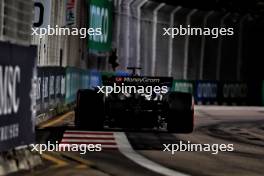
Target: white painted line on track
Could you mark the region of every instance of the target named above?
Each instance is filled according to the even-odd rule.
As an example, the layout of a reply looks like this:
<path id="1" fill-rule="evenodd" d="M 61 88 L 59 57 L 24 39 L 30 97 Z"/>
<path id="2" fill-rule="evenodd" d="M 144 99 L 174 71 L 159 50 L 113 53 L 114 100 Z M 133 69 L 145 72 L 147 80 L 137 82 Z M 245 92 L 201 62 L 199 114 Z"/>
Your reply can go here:
<path id="1" fill-rule="evenodd" d="M 116 145 L 111 145 L 101 144 L 102 150 L 105 149 L 116 149 L 117 150 L 118 149 Z M 59 143 L 62 144 L 68 145 L 72 146 L 70 145 L 76 146 L 73 144 L 77 144 L 75 143 L 70 143 L 66 142 L 68 143 L 64 142 Z M 90 143 L 79 143 L 82 144 L 92 144 Z"/>
<path id="2" fill-rule="evenodd" d="M 86 133 L 91 134 L 101 134 L 110 135 L 114 133 L 112 132 L 98 131 L 91 131 L 77 130 L 69 130 L 65 131 L 66 134 L 77 133 L 84 133 L 88 134 Z"/>
<path id="3" fill-rule="evenodd" d="M 63 137 L 60 143 L 61 144 L 101 144 L 103 150 L 104 149 L 111 149 L 116 150 L 118 149 L 116 143 L 113 132 L 102 132 L 84 131 L 68 130 L 64 132 Z"/>
<path id="4" fill-rule="evenodd" d="M 107 140 L 94 139 L 90 140 L 92 139 L 67 139 L 63 138 L 61 142 L 72 142 L 72 143 L 76 142 L 91 143 L 99 143 L 97 144 L 103 143 L 107 143 L 105 142 L 111 143 L 115 143 L 115 140 L 109 140 L 105 141 Z"/>
<path id="5" fill-rule="evenodd" d="M 68 138 L 76 138 L 80 137 L 87 138 L 93 138 L 91 137 L 96 138 L 106 138 L 106 139 L 110 138 L 110 139 L 114 137 L 110 135 L 98 135 L 84 134 L 67 134 L 66 132 L 63 136 L 63 137 Z"/>
<path id="6" fill-rule="evenodd" d="M 189 176 L 189 175 L 167 168 L 161 165 L 150 160 L 139 154 L 133 149 L 128 140 L 124 132 L 115 132 L 114 135 L 120 152 L 125 156 L 134 162 L 138 164 L 143 167 L 160 174 L 162 175 L 169 176 Z"/>

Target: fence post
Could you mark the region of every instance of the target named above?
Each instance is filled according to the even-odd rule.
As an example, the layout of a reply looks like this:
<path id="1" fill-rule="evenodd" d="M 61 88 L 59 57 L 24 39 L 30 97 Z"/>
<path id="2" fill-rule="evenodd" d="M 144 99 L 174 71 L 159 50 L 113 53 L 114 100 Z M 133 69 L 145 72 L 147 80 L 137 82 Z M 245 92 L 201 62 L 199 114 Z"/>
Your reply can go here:
<path id="1" fill-rule="evenodd" d="M 156 37 L 157 31 L 157 16 L 158 12 L 165 4 L 166 3 L 162 3 L 158 5 L 153 11 L 153 26 L 152 41 L 152 56 L 151 71 L 151 76 L 154 76 L 155 74 L 156 56 L 156 45 L 157 47 L 156 43 L 157 35 Z"/>
<path id="2" fill-rule="evenodd" d="M 243 25 L 246 19 L 248 18 L 249 14 L 248 14 L 244 16 L 240 19 L 239 24 L 239 34 L 238 43 L 237 58 L 237 79 L 238 81 L 241 80 L 241 69 L 242 55 L 243 39 Z"/>
<path id="3" fill-rule="evenodd" d="M 169 39 L 169 49 L 168 53 L 169 51 L 168 66 L 168 76 L 172 76 L 172 69 L 173 53 L 173 39 L 171 36 Z M 174 25 L 175 15 L 182 7 L 178 6 L 180 7 L 177 7 L 171 12 L 170 17 L 170 28 L 173 28 Z"/>
<path id="4" fill-rule="evenodd" d="M 222 49 L 223 37 L 221 36 L 219 37 L 218 50 L 217 60 L 216 69 L 216 80 L 220 80 L 221 63 L 222 53 Z M 227 13 L 227 14 L 223 16 L 220 22 L 220 27 L 223 27 L 226 19 L 230 14 L 231 13 Z"/>
<path id="5" fill-rule="evenodd" d="M 184 53 L 184 58 L 183 73 L 183 79 L 187 79 L 188 69 L 188 59 L 189 55 L 188 53 L 189 45 L 189 41 L 190 35 L 187 34 L 185 37 Z M 197 9 L 195 9 L 191 10 L 187 15 L 186 20 L 186 28 L 188 24 L 189 26 L 190 24 L 191 17 L 196 11 L 197 13 Z"/>
<path id="6" fill-rule="evenodd" d="M 140 67 L 140 61 L 141 47 L 140 43 L 141 31 L 140 32 L 141 28 L 141 10 L 142 6 L 149 0 L 143 0 L 138 4 L 137 9 L 137 34 L 136 38 L 137 36 L 136 40 L 137 44 L 136 48 L 137 46 L 136 61 L 136 66 L 139 67 Z"/>
<path id="7" fill-rule="evenodd" d="M 201 48 L 200 63 L 199 78 L 201 81 L 203 78 L 203 73 L 204 65 L 204 61 L 205 45 L 206 39 L 205 35 L 202 35 L 201 44 Z M 204 29 L 207 25 L 208 19 L 214 12 L 215 11 L 212 11 L 208 12 L 205 16 L 204 15 L 203 24 Z"/>

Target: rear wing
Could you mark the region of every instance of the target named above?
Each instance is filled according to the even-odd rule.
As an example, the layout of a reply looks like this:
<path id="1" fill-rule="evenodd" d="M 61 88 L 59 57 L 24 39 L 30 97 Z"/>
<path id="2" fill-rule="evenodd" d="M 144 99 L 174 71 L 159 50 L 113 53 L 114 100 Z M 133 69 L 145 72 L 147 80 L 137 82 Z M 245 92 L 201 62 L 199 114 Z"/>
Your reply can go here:
<path id="1" fill-rule="evenodd" d="M 118 85 L 122 85 L 137 86 L 161 86 L 166 86 L 170 88 L 172 87 L 173 78 L 171 77 L 151 77 L 133 76 L 113 76 L 109 77 L 107 76 L 103 76 L 102 78 L 102 82 L 104 86 L 110 86 L 114 85 L 114 83 Z"/>

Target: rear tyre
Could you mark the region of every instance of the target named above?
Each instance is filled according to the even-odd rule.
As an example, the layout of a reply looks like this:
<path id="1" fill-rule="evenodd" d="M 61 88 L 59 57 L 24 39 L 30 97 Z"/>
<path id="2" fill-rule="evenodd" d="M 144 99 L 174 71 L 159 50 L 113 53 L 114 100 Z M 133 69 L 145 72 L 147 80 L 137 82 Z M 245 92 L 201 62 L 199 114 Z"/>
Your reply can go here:
<path id="1" fill-rule="evenodd" d="M 85 90 L 79 90 L 77 94 L 77 105 L 75 109 L 75 126 L 80 129 L 96 130 L 100 130 L 103 129 L 105 115 L 105 111 L 104 100 L 103 94 L 98 94 L 96 91 L 87 89 Z"/>
<path id="2" fill-rule="evenodd" d="M 175 92 L 171 92 L 168 94 L 167 101 L 168 106 L 167 123 L 167 128 L 168 132 L 179 133 L 190 133 L 193 131 L 194 123 L 193 112 L 194 114 L 192 95 L 188 93 Z"/>

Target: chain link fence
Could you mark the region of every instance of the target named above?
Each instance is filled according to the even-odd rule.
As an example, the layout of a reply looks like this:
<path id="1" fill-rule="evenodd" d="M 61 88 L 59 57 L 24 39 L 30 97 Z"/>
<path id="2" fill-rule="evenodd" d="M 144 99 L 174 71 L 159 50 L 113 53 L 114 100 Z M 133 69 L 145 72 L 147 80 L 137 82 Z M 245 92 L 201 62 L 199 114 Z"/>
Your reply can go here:
<path id="1" fill-rule="evenodd" d="M 114 28 L 113 32 L 114 36 L 113 46 L 118 49 L 118 56 L 120 65 L 119 69 L 124 70 L 129 66 L 133 66 L 142 67 L 141 74 L 155 76 L 172 76 L 176 79 L 203 80 L 222 80 L 229 81 L 233 80 L 240 81 L 244 79 L 243 70 L 243 65 L 245 62 L 244 55 L 245 51 L 241 50 L 246 46 L 244 38 L 247 36 L 240 34 L 247 22 L 241 23 L 242 16 L 230 12 L 205 11 L 164 4 L 160 2 L 148 0 L 114 0 L 115 8 Z M 180 25 L 187 28 L 187 24 L 192 28 L 207 28 L 211 29 L 216 28 L 233 28 L 234 35 L 228 36 L 219 36 L 213 39 L 212 35 L 178 35 L 171 39 L 169 35 L 164 35 L 165 29 L 172 28 L 179 28 Z"/>

